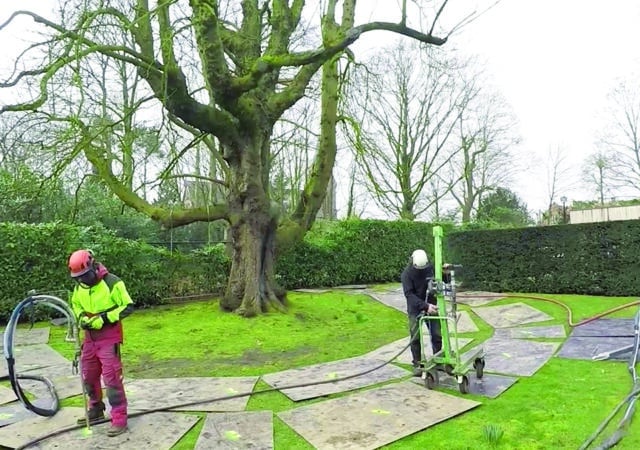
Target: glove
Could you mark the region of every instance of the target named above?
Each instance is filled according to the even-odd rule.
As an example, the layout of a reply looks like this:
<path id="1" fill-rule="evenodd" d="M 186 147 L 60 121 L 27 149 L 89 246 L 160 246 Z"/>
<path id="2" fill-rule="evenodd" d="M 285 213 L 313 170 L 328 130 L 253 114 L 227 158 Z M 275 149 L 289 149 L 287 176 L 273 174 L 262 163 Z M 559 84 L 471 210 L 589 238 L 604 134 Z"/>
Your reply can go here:
<path id="1" fill-rule="evenodd" d="M 81 316 L 80 321 L 80 327 L 85 330 L 100 330 L 104 325 L 105 321 L 102 317 L 104 313 L 97 316 L 89 317 L 86 315 Z"/>

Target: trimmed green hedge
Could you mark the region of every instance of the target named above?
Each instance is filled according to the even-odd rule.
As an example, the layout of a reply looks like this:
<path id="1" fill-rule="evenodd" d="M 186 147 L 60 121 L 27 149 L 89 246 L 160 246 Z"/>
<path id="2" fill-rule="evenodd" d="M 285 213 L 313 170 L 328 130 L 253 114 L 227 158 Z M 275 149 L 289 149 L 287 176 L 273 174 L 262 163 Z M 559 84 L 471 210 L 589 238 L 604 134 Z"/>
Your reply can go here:
<path id="1" fill-rule="evenodd" d="M 443 225 L 445 233 L 445 261 L 463 265 L 464 269 L 458 274 L 466 289 L 512 292 L 568 293 L 625 296 L 636 295 L 640 290 L 640 221 L 618 222 L 497 230 L 454 231 L 452 225 Z M 220 293 L 227 282 L 230 265 L 222 245 L 187 254 L 169 251 L 138 242 L 118 238 L 106 230 L 82 228 L 61 224 L 28 225 L 0 223 L 0 262 L 4 271 L 0 281 L 0 320 L 6 321 L 13 308 L 32 288 L 42 293 L 55 293 L 61 297 L 73 287 L 73 281 L 68 277 L 66 263 L 69 253 L 78 248 L 91 248 L 110 271 L 124 279 L 138 307 L 158 304 L 168 297 Z M 276 262 L 276 276 L 282 287 L 289 289 L 398 281 L 412 251 L 420 246 L 433 258 L 432 224 L 420 222 L 365 220 L 354 219 L 335 222 L 318 222 L 300 244 L 280 256 Z M 37 312 L 41 318 L 45 312 Z"/>
<path id="2" fill-rule="evenodd" d="M 460 276 L 466 288 L 499 292 L 535 292 L 585 294 L 619 296 L 632 296 L 640 293 L 640 221 L 618 221 L 612 222 L 566 225 L 505 230 L 490 230 L 453 233 L 447 237 L 447 250 L 452 260 L 465 266 Z"/>
<path id="3" fill-rule="evenodd" d="M 8 223 L 0 223 L 0 263 L 4 273 L 0 280 L 0 320 L 6 321 L 14 307 L 32 288 L 41 293 L 50 293 L 66 299 L 65 290 L 69 292 L 73 287 L 73 281 L 69 278 L 66 266 L 67 259 L 71 252 L 79 248 L 91 248 L 110 271 L 124 280 L 137 306 L 146 306 L 160 303 L 165 297 L 206 293 L 222 287 L 226 282 L 229 265 L 222 246 L 186 255 L 174 253 L 138 242 L 118 238 L 108 231 L 77 227 L 61 224 L 45 224 L 35 225 Z M 43 311 L 37 317 L 42 317 Z"/>
<path id="4" fill-rule="evenodd" d="M 372 283 L 399 281 L 401 272 L 407 264 L 410 254 L 417 248 L 424 248 L 433 259 L 433 245 L 432 224 L 421 222 L 368 220 L 352 219 L 343 221 L 319 222 L 298 246 L 279 257 L 276 266 L 278 280 L 282 286 L 288 289 L 307 287 L 329 287 L 349 284 Z M 452 225 L 443 225 L 446 234 L 452 229 Z"/>

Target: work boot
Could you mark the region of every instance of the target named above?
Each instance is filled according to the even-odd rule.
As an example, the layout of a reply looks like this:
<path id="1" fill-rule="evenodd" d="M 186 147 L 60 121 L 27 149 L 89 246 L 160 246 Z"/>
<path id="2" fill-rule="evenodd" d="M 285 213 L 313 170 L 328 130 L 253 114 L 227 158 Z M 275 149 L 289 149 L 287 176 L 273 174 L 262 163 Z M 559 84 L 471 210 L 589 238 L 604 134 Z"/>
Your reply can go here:
<path id="1" fill-rule="evenodd" d="M 118 436 L 119 435 L 123 433 L 127 430 L 127 426 L 117 426 L 113 425 L 108 429 L 107 434 L 107 436 L 112 437 Z"/>
<path id="2" fill-rule="evenodd" d="M 89 420 L 89 424 L 93 424 L 104 419 L 105 419 L 104 410 L 105 412 L 105 406 L 103 403 L 99 403 L 88 409 L 87 415 Z M 77 420 L 78 425 L 86 425 L 86 417 L 82 417 Z"/>
<path id="3" fill-rule="evenodd" d="M 424 367 L 420 365 L 416 366 L 413 366 L 413 376 L 416 377 L 421 377 L 424 369 Z"/>

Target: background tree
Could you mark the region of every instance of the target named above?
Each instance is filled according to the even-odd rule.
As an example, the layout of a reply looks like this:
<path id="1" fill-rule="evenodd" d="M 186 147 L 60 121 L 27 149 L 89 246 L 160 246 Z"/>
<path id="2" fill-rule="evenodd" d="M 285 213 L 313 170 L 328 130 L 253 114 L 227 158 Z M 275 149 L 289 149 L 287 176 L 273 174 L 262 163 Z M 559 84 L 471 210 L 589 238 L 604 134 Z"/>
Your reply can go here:
<path id="1" fill-rule="evenodd" d="M 474 213 L 484 195 L 500 186 L 509 185 L 518 167 L 515 156 L 514 147 L 519 140 L 515 131 L 516 120 L 505 100 L 496 92 L 490 92 L 485 89 L 459 116 L 456 131 L 456 136 L 459 142 L 460 150 L 452 164 L 451 172 L 454 179 L 451 194 L 459 206 L 462 224 L 471 221 Z M 472 77 L 473 83 L 485 85 L 477 75 Z"/>
<path id="2" fill-rule="evenodd" d="M 611 193 L 612 171 L 611 155 L 608 155 L 605 151 L 601 150 L 588 156 L 584 162 L 583 167 L 583 181 L 588 189 L 597 195 L 600 206 L 604 206 L 606 198 L 609 198 Z"/>
<path id="3" fill-rule="evenodd" d="M 83 154 L 99 176 L 124 203 L 170 228 L 200 221 L 227 220 L 233 251 L 229 282 L 220 306 L 250 317 L 271 307 L 282 308 L 284 296 L 272 277 L 278 215 L 270 200 L 271 139 L 275 124 L 285 112 L 305 96 L 308 85 L 316 73 L 321 70 L 320 131 L 314 161 L 292 218 L 281 226 L 277 241 L 282 245 L 301 238 L 312 225 L 329 185 L 337 149 L 335 132 L 339 82 L 338 61 L 346 48 L 368 31 L 383 30 L 398 33 L 431 45 L 443 45 L 447 40 L 433 35 L 446 1 L 437 6 L 431 22 L 424 31 L 408 27 L 412 4 L 402 1 L 400 22 L 375 22 L 355 25 L 356 0 L 326 0 L 320 24 L 321 41 L 295 49 L 300 33 L 308 28 L 303 12 L 316 6 L 303 0 L 285 0 L 221 2 L 209 0 L 173 1 L 117 0 L 106 5 L 99 1 L 62 1 L 58 23 L 27 11 L 16 12 L 0 29 L 7 27 L 18 16 L 32 17 L 45 42 L 30 47 L 15 65 L 26 69 L 0 84 L 2 88 L 19 90 L 23 102 L 2 107 L 2 112 L 26 112 L 49 127 L 41 136 L 64 135 L 69 156 Z M 94 128 L 96 118 L 81 107 L 89 84 L 79 68 L 91 66 L 95 55 L 126 64 L 130 74 L 144 81 L 145 92 L 139 92 L 139 99 L 148 98 L 147 107 L 158 115 L 160 123 L 176 122 L 199 131 L 201 140 L 215 138 L 215 148 L 226 171 L 223 184 L 228 193 L 226 201 L 202 207 L 165 208 L 150 201 L 128 186 L 123 165 L 100 137 L 103 130 Z M 172 170 L 162 169 L 165 180 Z"/>
<path id="4" fill-rule="evenodd" d="M 499 187 L 493 192 L 489 194 L 481 200 L 476 217 L 476 221 L 484 226 L 493 227 L 522 227 L 531 225 L 533 221 L 529 214 L 526 204 L 514 193 L 508 189 Z"/>
<path id="5" fill-rule="evenodd" d="M 605 125 L 605 130 L 602 134 L 599 145 L 606 154 L 607 170 L 609 174 L 608 180 L 612 187 L 622 192 L 628 192 L 637 196 L 640 192 L 640 91 L 637 87 L 637 83 L 634 78 L 629 81 L 623 81 L 610 93 Z"/>
<path id="6" fill-rule="evenodd" d="M 572 167 L 570 161 L 567 156 L 566 150 L 559 146 L 550 148 L 549 147 L 547 159 L 541 164 L 545 172 L 546 187 L 548 202 L 548 208 L 542 219 L 548 224 L 552 224 L 557 217 L 553 213 L 553 208 L 556 201 L 559 197 L 572 190 L 573 181 L 572 174 Z"/>
<path id="7" fill-rule="evenodd" d="M 390 49 L 383 50 L 367 66 L 356 73 L 347 107 L 350 120 L 347 135 L 355 153 L 356 160 L 367 182 L 368 188 L 379 207 L 395 217 L 412 220 L 424 213 L 449 191 L 427 192 L 431 179 L 441 177 L 458 150 L 452 142 L 454 128 L 462 113 L 477 94 L 477 87 L 472 83 L 462 82 L 463 64 L 435 48 L 422 49 L 417 45 L 401 42 Z"/>

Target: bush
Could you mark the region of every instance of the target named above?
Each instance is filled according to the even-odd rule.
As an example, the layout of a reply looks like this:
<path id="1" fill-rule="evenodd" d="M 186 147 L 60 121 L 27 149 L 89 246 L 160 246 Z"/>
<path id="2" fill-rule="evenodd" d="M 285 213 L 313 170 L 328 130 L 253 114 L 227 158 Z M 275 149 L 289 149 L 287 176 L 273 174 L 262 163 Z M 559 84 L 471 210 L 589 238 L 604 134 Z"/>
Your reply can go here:
<path id="1" fill-rule="evenodd" d="M 444 225 L 444 261 L 464 265 L 463 271 L 456 273 L 467 289 L 507 292 L 535 292 L 630 296 L 640 292 L 640 221 L 614 222 L 514 229 L 455 231 L 452 225 Z M 110 271 L 124 280 L 137 306 L 156 305 L 171 297 L 221 293 L 227 282 L 230 266 L 223 244 L 188 253 L 173 252 L 136 241 L 125 240 L 104 229 L 75 227 L 61 224 L 35 225 L 0 223 L 0 260 L 4 273 L 0 280 L 0 320 L 6 320 L 15 306 L 31 289 L 60 296 L 73 288 L 73 281 L 68 278 L 66 263 L 69 254 L 77 248 L 91 248 Z M 433 258 L 433 225 L 421 222 L 367 220 L 352 219 L 335 222 L 318 222 L 299 244 L 280 255 L 276 263 L 276 279 L 286 289 L 335 286 L 349 284 L 397 282 L 413 250 L 422 247 Z"/>
<path id="2" fill-rule="evenodd" d="M 640 290 L 640 232 L 640 221 L 622 221 L 501 230 L 458 232 L 448 235 L 447 248 L 454 260 L 464 266 L 460 276 L 467 288 L 503 292 L 533 292 L 625 296 L 637 295 Z"/>
<path id="3" fill-rule="evenodd" d="M 3 244 L 0 248 L 0 262 L 4 270 L 0 282 L 0 319 L 6 321 L 16 304 L 33 289 L 40 293 L 48 293 L 63 297 L 73 289 L 73 281 L 69 278 L 66 266 L 67 259 L 71 252 L 79 248 L 89 248 L 93 250 L 97 258 L 113 273 L 122 278 L 137 306 L 142 307 L 161 303 L 166 297 L 210 293 L 217 294 L 227 280 L 229 265 L 222 247 L 214 247 L 185 255 L 158 248 L 139 242 L 115 237 L 113 233 L 103 229 L 74 227 L 62 224 L 47 224 L 33 225 L 9 223 L 0 223 L 0 238 Z M 46 311 L 38 312 L 37 318 L 42 318 Z"/>
<path id="4" fill-rule="evenodd" d="M 347 284 L 398 281 L 412 251 L 418 248 L 424 248 L 433 259 L 433 225 L 422 222 L 368 220 L 351 219 L 337 222 L 318 222 L 301 243 L 279 257 L 276 266 L 278 281 L 287 289 L 306 287 L 329 287 Z M 444 230 L 451 229 L 452 225 L 446 225 Z"/>

